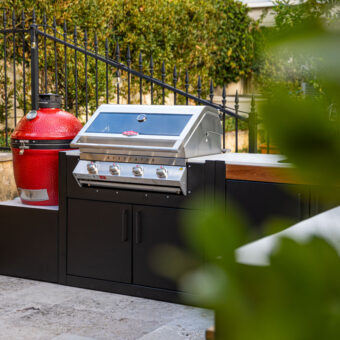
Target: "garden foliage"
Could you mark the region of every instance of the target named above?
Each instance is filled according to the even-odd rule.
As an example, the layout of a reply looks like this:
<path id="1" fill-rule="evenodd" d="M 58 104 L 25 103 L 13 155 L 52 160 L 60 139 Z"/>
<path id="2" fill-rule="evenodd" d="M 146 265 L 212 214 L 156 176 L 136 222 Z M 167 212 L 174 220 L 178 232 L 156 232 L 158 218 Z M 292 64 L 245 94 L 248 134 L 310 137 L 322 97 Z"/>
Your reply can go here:
<path id="1" fill-rule="evenodd" d="M 301 340 L 340 339 L 340 272 L 339 239 L 334 238 L 332 245 L 320 237 L 312 236 L 300 243 L 287 238 L 281 239 L 271 255 L 269 266 L 251 266 L 237 263 L 234 250 L 249 241 L 249 232 L 251 228 L 243 219 L 244 214 L 236 207 L 225 212 L 225 206 L 216 204 L 213 199 L 207 199 L 195 203 L 196 213 L 184 222 L 187 239 L 195 251 L 204 256 L 204 264 L 192 270 L 191 260 L 187 260 L 188 267 L 183 269 L 186 257 L 182 255 L 182 260 L 176 259 L 176 263 L 180 263 L 178 272 L 173 271 L 179 279 L 184 291 L 188 288 L 195 291 L 194 301 L 216 311 L 216 340 L 283 340 L 292 339 Z M 340 121 L 338 112 L 340 105 L 340 22 L 336 20 L 331 24 L 325 20 L 325 15 L 303 21 L 303 25 L 294 26 L 272 45 L 268 53 L 279 59 L 283 49 L 292 56 L 321 61 L 311 71 L 322 88 L 323 96 L 295 95 L 283 81 L 278 82 L 274 79 L 267 99 L 259 109 L 274 142 L 293 165 L 302 183 L 308 183 L 314 195 L 323 198 L 323 204 L 331 204 L 340 201 L 339 185 L 340 181 Z"/>
<path id="2" fill-rule="evenodd" d="M 230 0 L 225 1 L 183 0 L 72 0 L 55 1 L 51 0 L 6 0 L 1 7 L 6 8 L 11 26 L 11 12 L 13 8 L 18 18 L 24 10 L 26 14 L 26 21 L 31 23 L 33 7 L 35 9 L 40 30 L 43 22 L 43 14 L 46 13 L 48 26 L 52 26 L 54 15 L 57 23 L 58 37 L 62 39 L 64 20 L 67 24 L 67 39 L 74 41 L 74 26 L 78 27 L 77 43 L 84 46 L 84 30 L 88 31 L 88 49 L 94 51 L 94 33 L 98 35 L 98 53 L 105 55 L 105 40 L 108 39 L 109 50 L 108 57 L 116 59 L 115 48 L 117 41 L 120 45 L 121 61 L 126 64 L 126 50 L 130 47 L 132 59 L 132 68 L 139 70 L 139 52 L 143 53 L 143 71 L 150 75 L 150 58 L 152 54 L 154 65 L 154 76 L 160 79 L 162 61 L 166 66 L 166 82 L 172 84 L 173 66 L 177 66 L 178 79 L 177 87 L 184 89 L 185 73 L 187 69 L 190 77 L 190 92 L 196 93 L 198 75 L 202 76 L 203 96 L 208 93 L 210 79 L 214 79 L 214 86 L 226 84 L 251 75 L 258 23 L 248 17 L 248 9 L 242 3 Z M 68 97 L 70 111 L 75 111 L 75 75 L 74 52 L 69 49 L 67 64 L 69 72 Z M 84 107 L 85 99 L 84 88 L 84 56 L 78 53 L 78 78 L 79 84 L 78 97 L 81 107 Z M 89 58 L 88 85 L 90 105 L 91 110 L 95 107 L 94 59 Z M 54 61 L 53 42 L 47 43 L 49 91 L 54 91 Z M 58 67 L 59 92 L 64 95 L 65 79 L 63 46 L 58 45 Z M 105 65 L 99 61 L 99 96 L 102 102 L 105 98 Z M 109 74 L 110 98 L 113 102 L 115 98 L 115 70 L 110 67 Z M 121 74 L 121 93 L 126 95 L 126 74 Z M 132 81 L 136 86 L 132 89 L 138 93 L 139 79 L 132 77 Z M 18 60 L 20 60 L 21 46 L 18 36 Z M 42 70 L 43 60 L 43 52 L 40 48 L 40 64 Z M 155 97 L 159 99 L 161 90 L 156 87 Z M 8 48 L 8 56 L 12 54 L 10 42 Z M 148 85 L 144 84 L 146 91 Z M 48 27 L 49 33 L 53 32 Z"/>
<path id="3" fill-rule="evenodd" d="M 289 0 L 278 0 L 274 2 L 273 10 L 275 26 L 268 28 L 263 28 L 258 40 L 256 60 L 254 70 L 256 75 L 255 78 L 259 89 L 264 95 L 268 95 L 272 87 L 279 84 L 284 85 L 291 92 L 300 96 L 303 82 L 304 83 L 315 89 L 315 93 L 322 94 L 322 88 L 320 83 L 314 70 L 320 65 L 321 60 L 305 53 L 293 53 L 284 46 L 280 46 L 280 53 L 273 53 L 271 47 L 286 38 L 292 38 L 292 32 L 298 33 L 304 27 L 321 20 L 324 25 L 331 25 L 338 16 L 338 12 L 334 7 L 335 2 L 333 3 L 327 0 L 318 1 L 314 0 L 301 1 L 300 3 L 294 3 Z"/>
<path id="4" fill-rule="evenodd" d="M 196 247 L 205 248 L 210 257 L 210 267 L 204 268 L 185 279 L 203 290 L 202 296 L 210 290 L 208 304 L 217 310 L 218 339 L 317 339 L 338 339 L 340 335 L 340 259 L 336 249 L 325 241 L 315 237 L 302 244 L 287 239 L 283 240 L 271 259 L 270 267 L 252 267 L 236 264 L 231 249 L 235 249 L 242 241 L 239 234 L 247 228 L 236 218 L 230 215 L 223 219 L 220 212 L 209 210 L 205 214 L 206 221 L 199 215 L 195 225 L 197 232 L 191 234 L 196 236 Z M 306 20 L 299 29 L 287 30 L 285 35 L 269 52 L 278 57 L 283 49 L 294 55 L 321 61 L 320 66 L 312 70 L 315 78 L 322 87 L 324 95 L 320 97 L 298 96 L 287 90 L 286 84 L 277 84 L 271 91 L 268 99 L 261 108 L 266 126 L 271 132 L 274 141 L 293 164 L 302 181 L 313 184 L 313 191 L 321 196 L 326 202 L 339 201 L 340 197 L 338 188 L 339 178 L 340 141 L 339 137 L 340 125 L 338 110 L 340 103 L 338 94 L 340 90 L 340 63 L 338 57 L 340 53 L 340 37 L 339 22 L 335 21 L 331 26 L 322 16 L 313 20 Z M 197 286 L 197 277 L 201 277 L 207 285 Z M 235 239 L 234 245 L 227 241 L 222 245 L 221 239 Z M 223 256 L 218 260 L 214 256 L 217 250 Z M 328 108 L 331 102 L 333 109 Z"/>

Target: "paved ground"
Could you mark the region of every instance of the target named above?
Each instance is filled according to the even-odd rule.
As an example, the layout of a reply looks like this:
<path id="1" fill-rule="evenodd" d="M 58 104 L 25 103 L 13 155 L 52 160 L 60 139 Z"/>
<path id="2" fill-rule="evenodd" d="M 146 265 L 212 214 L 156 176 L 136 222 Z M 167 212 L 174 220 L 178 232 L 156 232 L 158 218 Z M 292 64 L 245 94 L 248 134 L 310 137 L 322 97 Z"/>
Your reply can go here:
<path id="1" fill-rule="evenodd" d="M 204 330 L 213 324 L 213 313 L 203 309 L 114 294 L 81 289 L 8 277 L 0 276 L 0 340 L 91 340 L 95 339 L 100 340 L 138 340 L 204 340 Z"/>

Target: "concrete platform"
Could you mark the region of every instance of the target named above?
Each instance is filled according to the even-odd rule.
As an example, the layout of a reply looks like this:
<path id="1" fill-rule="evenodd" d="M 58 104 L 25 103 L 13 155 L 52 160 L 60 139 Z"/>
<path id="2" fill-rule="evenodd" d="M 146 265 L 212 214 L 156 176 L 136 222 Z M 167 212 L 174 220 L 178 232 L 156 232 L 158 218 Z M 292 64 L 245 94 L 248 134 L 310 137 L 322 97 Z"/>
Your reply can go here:
<path id="1" fill-rule="evenodd" d="M 41 209 L 52 210 L 57 211 L 59 210 L 59 206 L 41 206 L 24 204 L 22 203 L 20 198 L 18 197 L 17 197 L 12 200 L 11 200 L 0 202 L 0 205 L 7 206 L 18 207 L 22 208 Z"/>
<path id="2" fill-rule="evenodd" d="M 204 330 L 213 324 L 213 312 L 202 309 L 115 294 L 88 290 L 8 277 L 0 275 L 0 340 L 117 340 L 204 340 Z"/>

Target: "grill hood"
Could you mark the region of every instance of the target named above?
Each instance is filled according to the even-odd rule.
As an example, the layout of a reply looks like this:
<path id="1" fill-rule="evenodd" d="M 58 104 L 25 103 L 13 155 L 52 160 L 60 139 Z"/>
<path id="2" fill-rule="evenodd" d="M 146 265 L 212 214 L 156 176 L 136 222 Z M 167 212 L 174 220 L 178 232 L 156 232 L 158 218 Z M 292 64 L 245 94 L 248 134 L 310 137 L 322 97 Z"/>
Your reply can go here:
<path id="1" fill-rule="evenodd" d="M 72 147 L 79 148 L 81 153 L 103 154 L 110 155 L 139 155 L 155 157 L 166 157 L 187 159 L 221 152 L 221 144 L 222 128 L 217 110 L 204 106 L 185 106 L 177 105 L 173 106 L 153 105 L 122 105 L 106 104 L 101 105 L 71 143 Z"/>

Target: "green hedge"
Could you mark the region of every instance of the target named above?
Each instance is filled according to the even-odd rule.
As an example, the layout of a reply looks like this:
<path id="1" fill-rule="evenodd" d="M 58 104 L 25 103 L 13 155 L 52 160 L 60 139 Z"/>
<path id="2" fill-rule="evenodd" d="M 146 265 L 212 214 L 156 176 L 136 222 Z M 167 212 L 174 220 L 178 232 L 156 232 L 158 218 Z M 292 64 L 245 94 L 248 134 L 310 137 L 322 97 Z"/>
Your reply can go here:
<path id="1" fill-rule="evenodd" d="M 93 35 L 96 31 L 102 48 L 107 37 L 111 47 L 110 56 L 114 57 L 114 46 L 116 41 L 120 41 L 121 49 L 125 52 L 128 44 L 130 46 L 135 64 L 138 62 L 138 55 L 141 50 L 149 58 L 152 53 L 158 74 L 162 61 L 166 63 L 169 74 L 176 64 L 181 77 L 187 68 L 191 76 L 195 76 L 195 86 L 199 74 L 206 83 L 210 77 L 219 85 L 237 80 L 241 77 L 246 77 L 251 74 L 254 57 L 254 28 L 258 25 L 247 16 L 248 8 L 239 2 L 227 0 L 93 0 L 63 0 L 57 1 L 47 0 L 9 0 L 4 4 L 9 11 L 14 9 L 18 17 L 24 9 L 30 16 L 35 6 L 39 23 L 42 23 L 42 16 L 45 11 L 50 26 L 54 15 L 61 30 L 64 19 L 68 24 L 69 29 L 72 33 L 75 24 L 82 29 L 87 28 L 89 32 L 90 46 L 93 42 Z M 145 68 L 148 63 L 145 59 Z"/>
<path id="2" fill-rule="evenodd" d="M 55 15 L 58 32 L 63 33 L 63 23 L 67 22 L 68 39 L 72 41 L 75 24 L 78 29 L 78 44 L 82 45 L 85 28 L 88 32 L 88 48 L 94 51 L 94 33 L 98 36 L 99 54 L 105 55 L 105 39 L 109 41 L 109 58 L 115 58 L 115 44 L 119 42 L 122 62 L 126 64 L 126 49 L 130 47 L 132 58 L 132 68 L 139 70 L 138 63 L 139 52 L 143 53 L 143 71 L 148 75 L 151 54 L 154 62 L 154 77 L 161 78 L 161 65 L 164 60 L 166 67 L 166 82 L 172 84 L 173 67 L 177 66 L 178 80 L 177 87 L 184 89 L 185 71 L 189 72 L 189 92 L 197 94 L 197 80 L 200 75 L 202 82 L 202 97 L 208 98 L 210 80 L 212 79 L 215 87 L 252 76 L 258 32 L 258 23 L 248 17 L 248 8 L 239 2 L 227 0 L 75 0 L 9 0 L 2 4 L 7 12 L 8 27 L 12 25 L 11 13 L 14 8 L 17 19 L 21 17 L 21 13 L 25 11 L 27 24 L 32 23 L 32 12 L 35 7 L 38 26 L 42 30 L 43 16 L 46 12 L 47 25 L 51 26 Z M 75 113 L 75 68 L 74 51 L 68 48 L 68 110 Z M 80 114 L 85 112 L 85 83 L 84 56 L 78 52 L 78 98 Z M 95 94 L 95 61 L 88 57 L 88 84 L 89 114 L 96 108 Z M 48 91 L 54 92 L 54 45 L 52 41 L 47 41 Z M 57 54 L 59 93 L 65 97 L 64 47 L 59 44 Z M 99 103 L 105 102 L 105 65 L 99 61 Z M 115 69 L 109 67 L 109 82 L 110 102 L 116 102 Z M 23 108 L 22 74 L 19 67 L 17 71 L 17 97 L 19 108 Z M 29 37 L 27 33 L 26 58 L 27 63 L 26 84 L 26 94 L 30 88 Z M 40 91 L 44 93 L 43 52 L 42 38 L 40 44 Z M 17 64 L 22 64 L 22 49 L 21 34 L 17 34 Z M 0 89 L 0 124 L 4 119 L 4 100 L 3 85 Z M 137 102 L 139 86 L 139 79 L 132 76 L 132 91 Z M 121 77 L 123 82 L 120 87 L 121 95 L 126 97 L 127 87 L 127 74 L 122 73 Z M 7 53 L 9 65 L 11 65 L 12 47 L 12 36 L 8 35 Z M 155 103 L 160 103 L 162 90 L 155 85 Z M 8 79 L 8 88 L 11 96 L 9 103 L 13 102 L 13 86 L 12 79 Z M 3 43 L 0 43 L 0 59 L 3 59 Z M 146 93 L 150 85 L 143 82 L 143 87 Z M 2 69 L 0 69 L 0 83 L 4 82 Z M 177 96 L 177 103 L 183 103 L 185 99 Z M 27 95 L 27 109 L 31 106 Z M 47 30 L 52 33 L 50 26 Z"/>
<path id="3" fill-rule="evenodd" d="M 255 73 L 255 79 L 260 90 L 267 95 L 271 93 L 272 88 L 279 84 L 283 85 L 292 93 L 298 96 L 302 95 L 301 88 L 302 81 L 316 88 L 316 92 L 322 93 L 321 85 L 316 76 L 316 70 L 321 61 L 316 58 L 299 53 L 295 53 L 290 49 L 280 46 L 280 42 L 285 42 L 295 40 L 294 32 L 302 29 L 310 27 L 311 34 L 320 24 L 326 27 L 339 17 L 339 12 L 332 5 L 337 4 L 327 1 L 309 0 L 296 4 L 292 4 L 287 0 L 278 0 L 273 7 L 275 26 L 270 28 L 262 29 L 261 46 L 257 45 L 257 52 L 260 52 L 256 62 Z"/>

